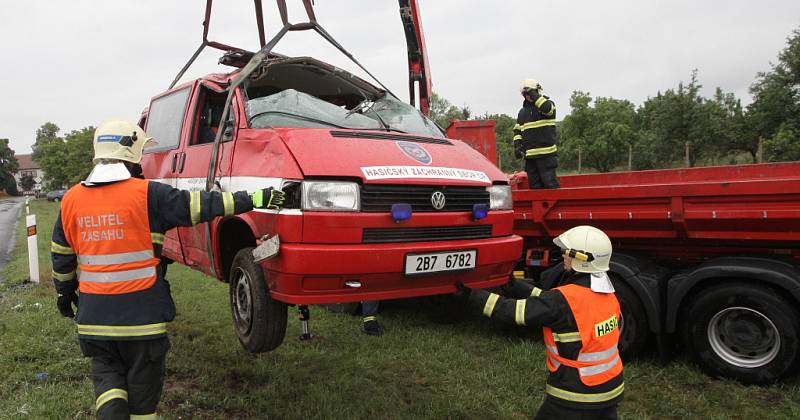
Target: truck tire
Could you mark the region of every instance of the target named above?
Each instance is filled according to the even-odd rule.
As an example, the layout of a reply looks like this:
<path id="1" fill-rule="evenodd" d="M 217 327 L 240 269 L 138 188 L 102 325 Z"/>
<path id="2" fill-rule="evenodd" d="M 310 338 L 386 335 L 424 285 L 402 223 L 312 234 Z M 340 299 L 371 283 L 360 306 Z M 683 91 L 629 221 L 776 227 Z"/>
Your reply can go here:
<path id="1" fill-rule="evenodd" d="M 649 329 L 647 317 L 644 307 L 640 300 L 632 288 L 612 274 L 611 276 L 617 298 L 619 302 L 622 315 L 620 337 L 618 345 L 620 353 L 624 360 L 639 353 L 645 345 L 649 336 Z"/>
<path id="2" fill-rule="evenodd" d="M 792 372 L 800 353 L 800 324 L 797 311 L 783 298 L 770 288 L 744 283 L 732 283 L 704 291 L 691 305 L 683 323 L 684 343 L 704 371 L 713 376 L 732 378 L 748 384 L 764 384 L 774 382 L 786 376 Z"/>
<path id="3" fill-rule="evenodd" d="M 234 329 L 242 346 L 250 353 L 259 353 L 273 350 L 281 344 L 285 336 L 287 324 L 287 305 L 281 302 L 273 300 L 269 293 L 263 270 L 253 260 L 252 247 L 247 247 L 238 251 L 233 260 L 229 280 L 230 299 Z"/>

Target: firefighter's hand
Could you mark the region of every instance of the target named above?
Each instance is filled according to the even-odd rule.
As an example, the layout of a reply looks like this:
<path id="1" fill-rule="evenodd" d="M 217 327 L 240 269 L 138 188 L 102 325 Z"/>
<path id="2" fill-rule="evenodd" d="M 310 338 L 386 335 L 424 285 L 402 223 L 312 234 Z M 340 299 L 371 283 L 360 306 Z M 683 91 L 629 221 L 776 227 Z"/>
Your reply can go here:
<path id="1" fill-rule="evenodd" d="M 268 188 L 250 193 L 254 208 L 263 208 L 277 210 L 281 208 L 285 200 L 285 194 L 283 191 L 270 187 Z"/>
<path id="2" fill-rule="evenodd" d="M 470 288 L 466 286 L 460 280 L 455 283 L 457 290 L 454 294 L 457 299 L 465 301 L 469 300 L 471 292 Z"/>
<path id="3" fill-rule="evenodd" d="M 78 306 L 78 296 L 74 291 L 68 294 L 59 294 L 57 300 L 57 306 L 59 311 L 62 316 L 70 318 L 74 318 L 75 314 L 72 307 L 73 303 L 74 303 L 76 310 Z"/>
<path id="4" fill-rule="evenodd" d="M 518 159 L 522 159 L 524 156 L 524 151 L 520 140 L 514 140 L 513 143 L 514 148 L 515 156 Z"/>

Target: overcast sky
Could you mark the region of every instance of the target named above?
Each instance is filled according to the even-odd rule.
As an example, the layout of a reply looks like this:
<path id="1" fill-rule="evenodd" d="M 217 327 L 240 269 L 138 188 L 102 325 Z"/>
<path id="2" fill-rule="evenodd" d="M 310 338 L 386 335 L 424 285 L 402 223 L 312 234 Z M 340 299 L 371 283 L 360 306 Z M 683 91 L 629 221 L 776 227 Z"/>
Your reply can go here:
<path id="1" fill-rule="evenodd" d="M 638 105 L 646 98 L 688 79 L 696 67 L 706 96 L 717 86 L 749 102 L 748 88 L 757 72 L 768 70 L 792 30 L 800 28 L 800 0 L 739 1 L 539 1 L 419 0 L 427 44 L 434 90 L 457 105 L 468 104 L 475 114 L 504 113 L 515 115 L 520 104 L 518 88 L 523 78 L 538 78 L 558 106 L 560 119 L 569 111 L 568 102 L 572 90 L 588 91 L 591 95 L 629 99 Z M 0 0 L 0 80 L 3 94 L 0 103 L 0 138 L 8 137 L 17 154 L 29 153 L 38 127 L 47 120 L 55 123 L 65 132 L 91 125 L 113 116 L 136 120 L 152 96 L 164 90 L 201 41 L 204 0 L 138 0 L 90 1 Z M 317 20 L 391 90 L 407 101 L 407 69 L 404 37 L 396 0 L 316 0 Z M 216 0 L 210 39 L 253 50 L 258 48 L 251 0 Z M 291 33 L 275 50 L 288 55 L 310 55 L 351 70 L 348 60 L 315 34 Z M 221 53 L 211 49 L 192 67 L 182 81 L 227 69 L 215 63 Z M 280 28 L 274 1 L 264 0 L 268 38 Z M 303 18 L 299 0 L 287 0 L 294 22 Z"/>

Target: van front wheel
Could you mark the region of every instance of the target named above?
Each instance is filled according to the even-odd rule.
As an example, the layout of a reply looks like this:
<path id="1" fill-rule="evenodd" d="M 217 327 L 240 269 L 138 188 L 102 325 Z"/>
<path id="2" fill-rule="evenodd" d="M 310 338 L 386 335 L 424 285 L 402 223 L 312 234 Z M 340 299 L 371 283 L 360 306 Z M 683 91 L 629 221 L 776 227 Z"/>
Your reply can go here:
<path id="1" fill-rule="evenodd" d="M 261 267 L 253 261 L 252 247 L 247 247 L 238 251 L 232 263 L 229 285 L 230 299 L 234 328 L 242 346 L 250 353 L 258 353 L 270 351 L 278 347 L 282 342 L 285 336 L 287 324 L 287 305 L 281 302 L 273 300 L 269 293 L 264 273 Z"/>

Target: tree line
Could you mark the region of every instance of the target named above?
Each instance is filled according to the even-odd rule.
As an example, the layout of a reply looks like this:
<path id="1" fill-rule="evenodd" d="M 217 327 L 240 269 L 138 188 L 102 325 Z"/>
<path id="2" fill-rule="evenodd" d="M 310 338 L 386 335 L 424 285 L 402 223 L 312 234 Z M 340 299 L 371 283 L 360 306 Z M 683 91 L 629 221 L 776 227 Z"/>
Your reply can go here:
<path id="1" fill-rule="evenodd" d="M 36 139 L 32 149 L 32 159 L 38 163 L 44 172 L 43 184 L 46 190 L 62 189 L 76 184 L 87 177 L 92 168 L 94 127 L 90 126 L 69 132 L 62 136 L 59 134 L 61 130 L 57 125 L 51 122 L 46 122 L 36 132 Z"/>
<path id="2" fill-rule="evenodd" d="M 637 107 L 630 100 L 607 97 L 592 97 L 590 93 L 576 90 L 568 100 L 573 111 L 557 124 L 557 134 L 560 169 L 571 172 L 587 170 L 601 172 L 764 162 L 800 160 L 800 45 L 800 29 L 795 29 L 788 38 L 786 47 L 779 53 L 777 62 L 767 71 L 758 73 L 750 88 L 753 101 L 745 107 L 733 93 L 717 88 L 711 97 L 703 97 L 697 70 L 692 71 L 689 80 L 650 97 Z M 516 117 L 504 114 L 487 114 L 477 118 L 496 120 L 498 165 L 507 173 L 523 169 L 523 162 L 514 158 L 512 139 Z M 453 119 L 470 119 L 469 106 L 456 107 L 434 93 L 431 116 L 441 127 L 447 127 Z M 558 106 L 560 99 L 553 98 Z"/>

